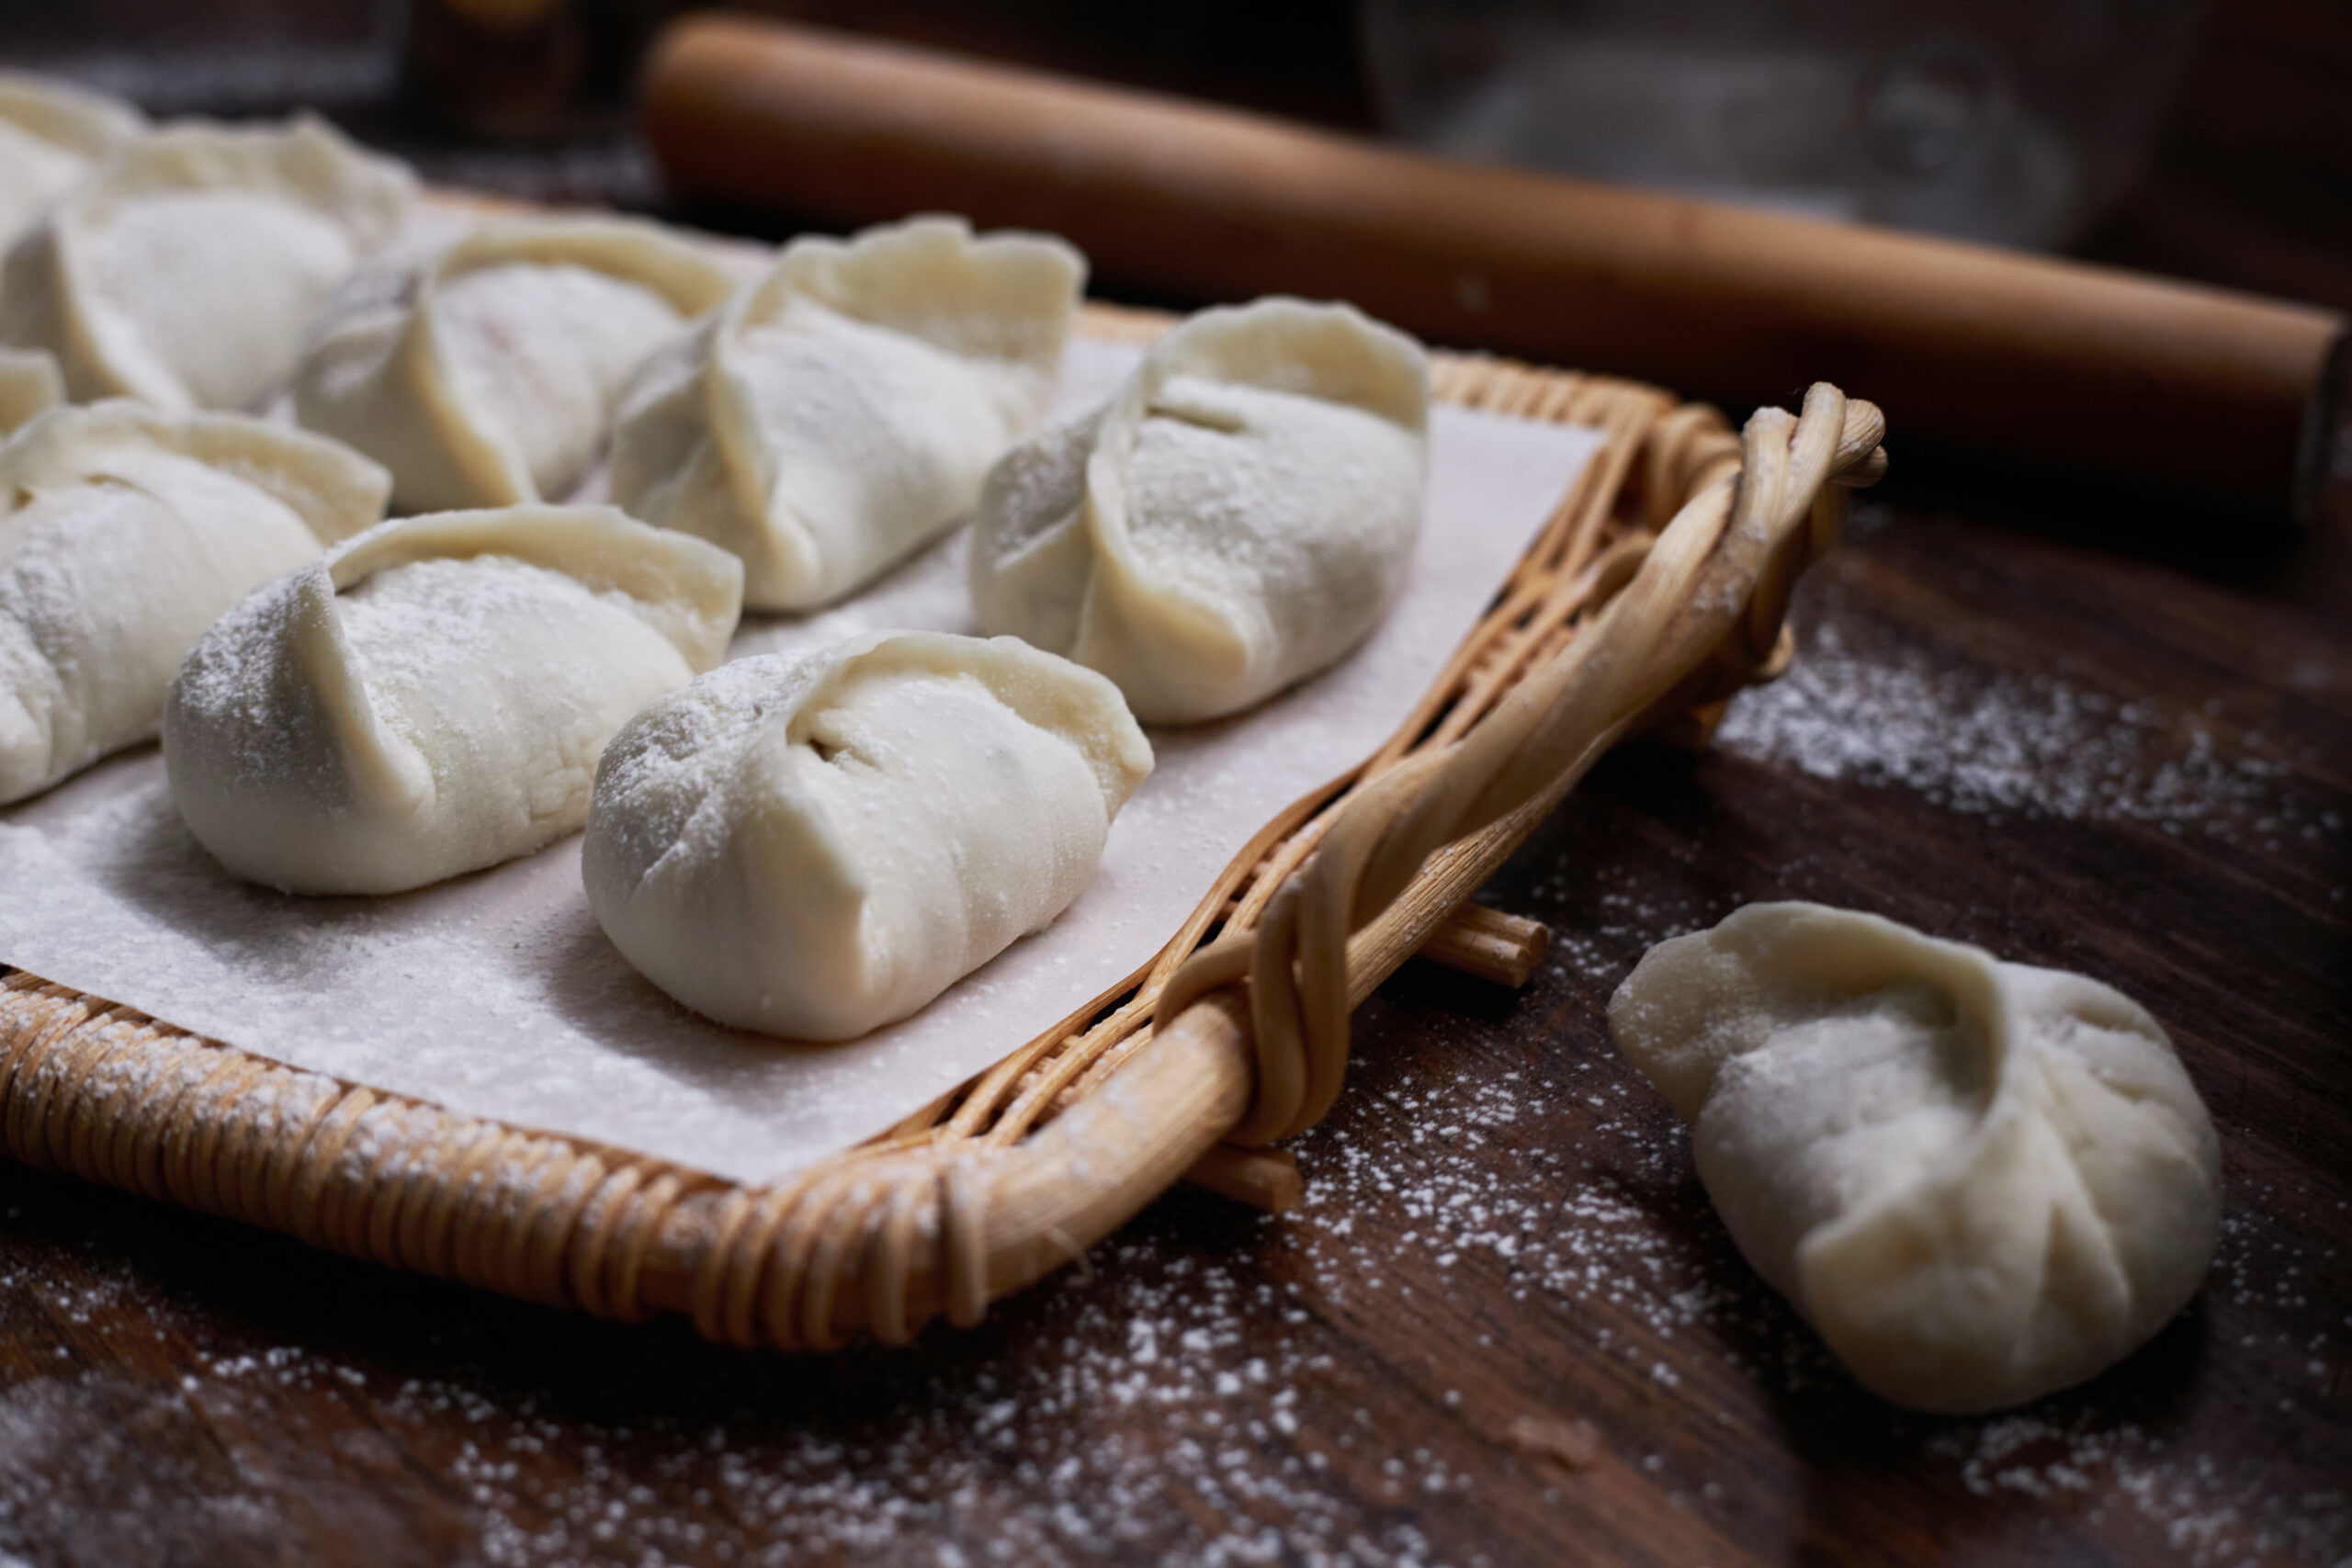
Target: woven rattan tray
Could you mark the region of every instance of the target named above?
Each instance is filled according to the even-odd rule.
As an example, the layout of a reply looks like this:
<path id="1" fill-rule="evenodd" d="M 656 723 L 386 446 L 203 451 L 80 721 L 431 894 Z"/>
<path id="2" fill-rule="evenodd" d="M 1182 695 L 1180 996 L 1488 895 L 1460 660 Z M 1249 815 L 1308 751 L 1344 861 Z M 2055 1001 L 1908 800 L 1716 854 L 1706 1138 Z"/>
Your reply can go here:
<path id="1" fill-rule="evenodd" d="M 1433 934 L 1611 743 L 1636 728 L 1677 728 L 1703 739 L 1729 694 L 1786 661 L 1781 616 L 1795 576 L 1837 535 L 1845 490 L 1883 471 L 1878 411 L 1816 385 L 1800 418 L 1766 409 L 1736 437 L 1713 410 L 1621 380 L 1440 354 L 1433 390 L 1448 403 L 1603 429 L 1607 440 L 1415 712 L 1374 758 L 1267 823 L 1148 968 L 1109 996 L 1074 998 L 1067 1020 L 894 1130 L 772 1186 L 748 1187 L 615 1147 L 529 1131 L 288 1068 L 20 971 L 0 982 L 0 1143 L 21 1162 L 277 1230 L 317 1247 L 621 1319 L 685 1312 L 713 1339 L 824 1349 L 860 1331 L 898 1343 L 943 1313 L 957 1325 L 1073 1258 L 1191 1169 L 1246 1190 L 1280 1168 L 1248 1151 L 1312 1125 L 1340 1091 L 1351 1008 Z M 1093 305 L 1082 322 L 1089 336 L 1148 341 L 1168 318 Z"/>

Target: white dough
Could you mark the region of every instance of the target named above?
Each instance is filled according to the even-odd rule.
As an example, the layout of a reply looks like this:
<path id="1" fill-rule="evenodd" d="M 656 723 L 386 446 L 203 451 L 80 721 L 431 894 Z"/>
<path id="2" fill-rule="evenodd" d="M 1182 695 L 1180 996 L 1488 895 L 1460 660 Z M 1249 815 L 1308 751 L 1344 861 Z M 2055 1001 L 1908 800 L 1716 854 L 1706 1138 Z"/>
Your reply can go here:
<path id="1" fill-rule="evenodd" d="M 2089 1378 L 2147 1341 L 2196 1292 L 2215 1247 L 2220 1201 L 2218 1142 L 2207 1113 L 2155 1020 L 2115 990 L 2077 975 L 2002 962 L 1976 947 L 1936 940 L 1877 917 L 1802 903 L 1748 905 L 1715 928 L 1654 946 L 1611 999 L 1609 1022 L 1620 1048 L 1692 1125 L 1697 1169 L 1728 1230 L 1756 1270 L 1793 1302 L 1864 1385 L 1893 1402 L 1935 1411 L 1973 1412 L 2016 1404 Z"/>
<path id="2" fill-rule="evenodd" d="M 211 621 L 260 581 L 317 557 L 326 544 L 362 530 L 380 517 L 389 483 L 380 468 L 332 442 L 235 415 L 172 416 L 120 400 L 44 413 L 0 446 L 0 804 L 40 792 L 103 756 L 155 734 L 167 686 L 184 656 Z"/>
<path id="3" fill-rule="evenodd" d="M 649 709 L 616 736 L 600 770 L 582 860 L 583 878 L 599 922 L 630 963 L 678 1000 L 721 1022 L 795 1038 L 844 1040 L 910 1014 L 1024 934 L 1048 925 L 1091 881 L 1115 815 L 1152 768 L 1151 750 L 1114 687 L 1096 674 L 1014 640 L 904 632 L 867 634 L 816 654 L 761 656 L 729 663 Z"/>
<path id="4" fill-rule="evenodd" d="M 740 615 L 741 568 L 727 553 L 685 536 L 648 528 L 606 507 L 527 506 L 387 522 L 248 597 L 207 631 L 171 685 L 162 732 L 175 803 L 195 837 L 235 874 L 295 893 L 390 893 L 409 889 L 524 854 L 582 826 L 600 752 L 631 714 L 718 662 Z"/>
<path id="5" fill-rule="evenodd" d="M 1084 260 L 1066 243 L 1043 236 L 1001 232 L 976 238 L 961 219 L 926 218 L 869 230 L 847 241 L 799 239 L 786 246 L 773 272 L 704 326 L 655 355 L 623 398 L 614 441 L 611 493 L 633 515 L 722 543 L 746 562 L 746 605 L 760 610 L 808 610 L 843 596 L 937 536 L 971 510 L 990 464 L 1044 417 L 1084 280 Z"/>
<path id="6" fill-rule="evenodd" d="M 392 241 L 413 197 L 414 178 L 400 164 L 359 151 L 322 121 L 303 117 L 282 128 L 175 124 L 131 144 L 57 205 L 10 250 L 0 282 L 0 344 L 52 353 L 75 400 L 130 395 L 167 409 L 257 409 L 294 368 L 311 317 L 356 266 Z"/>
<path id="7" fill-rule="evenodd" d="M 392 469 L 395 504 L 404 512 L 487 507 L 564 497 L 581 482 L 604 441 L 621 388 L 654 349 L 728 298 L 736 276 L 707 249 L 644 221 L 594 219 L 503 223 L 476 231 L 431 260 L 356 278 L 323 312 L 295 379 L 294 406 L 300 423 L 345 440 Z"/>
<path id="8" fill-rule="evenodd" d="M 979 629 L 1016 635 L 1110 675 L 1145 722 L 1186 723 L 1239 712 L 1345 656 L 1382 621 L 1402 589 L 1420 528 L 1426 470 L 1428 360 L 1417 343 L 1347 307 L 1275 299 L 1196 314 L 1155 343 L 1128 383 L 1099 412 L 1048 431 L 1011 453 L 988 479 L 969 560 Z"/>
<path id="9" fill-rule="evenodd" d="M 80 183 L 99 162 L 139 135 L 146 123 L 137 109 L 125 103 L 60 82 L 12 72 L 0 72 L 0 250 L 34 223 L 48 205 Z"/>

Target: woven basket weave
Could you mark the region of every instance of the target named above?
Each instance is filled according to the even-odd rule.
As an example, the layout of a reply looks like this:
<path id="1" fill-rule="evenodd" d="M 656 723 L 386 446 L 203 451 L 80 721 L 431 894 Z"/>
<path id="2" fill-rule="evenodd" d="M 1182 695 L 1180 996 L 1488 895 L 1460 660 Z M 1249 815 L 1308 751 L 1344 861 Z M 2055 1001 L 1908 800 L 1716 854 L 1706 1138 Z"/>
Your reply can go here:
<path id="1" fill-rule="evenodd" d="M 1350 1010 L 1432 934 L 1612 742 L 1640 728 L 1707 733 L 1732 692 L 1777 671 L 1790 653 L 1781 616 L 1797 574 L 1837 536 L 1846 490 L 1883 471 L 1878 411 L 1816 385 L 1800 418 L 1766 409 L 1736 437 L 1713 411 L 1630 382 L 1439 354 L 1434 394 L 1461 406 L 1603 429 L 1608 440 L 1421 703 L 1377 756 L 1267 823 L 1149 966 L 898 1128 L 773 1186 L 747 1187 L 616 1148 L 455 1114 L 428 1103 L 288 1068 L 19 971 L 0 981 L 0 1145 L 21 1162 L 278 1230 L 318 1247 L 625 1320 L 683 1312 L 710 1338 L 786 1348 L 828 1349 L 861 1331 L 900 1343 L 942 1313 L 957 1325 L 1071 1259 L 1201 1162 L 1246 1176 L 1256 1146 L 1311 1126 L 1340 1091 Z M 1089 336 L 1146 342 L 1169 318 L 1092 305 L 1082 321 Z"/>

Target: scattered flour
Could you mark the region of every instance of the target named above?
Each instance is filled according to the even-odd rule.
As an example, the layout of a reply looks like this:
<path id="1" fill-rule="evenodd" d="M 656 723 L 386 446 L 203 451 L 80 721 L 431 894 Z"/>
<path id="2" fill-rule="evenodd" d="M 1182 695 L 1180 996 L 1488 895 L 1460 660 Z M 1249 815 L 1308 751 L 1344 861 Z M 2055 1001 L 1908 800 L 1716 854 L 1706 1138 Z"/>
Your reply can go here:
<path id="1" fill-rule="evenodd" d="M 1729 753 L 1793 767 L 1815 778 L 1910 788 L 1935 805 L 1969 814 L 2150 824 L 2174 835 L 2193 830 L 2233 840 L 2317 841 L 2342 834 L 2341 815 L 2314 809 L 2284 783 L 2291 770 L 2261 734 L 2227 732 L 2211 715 L 2183 715 L 2073 684 L 2057 675 L 1993 672 L 1917 645 L 1860 655 L 1835 620 L 1806 629 L 1801 656 L 1781 679 L 1735 702 L 1716 740 Z"/>

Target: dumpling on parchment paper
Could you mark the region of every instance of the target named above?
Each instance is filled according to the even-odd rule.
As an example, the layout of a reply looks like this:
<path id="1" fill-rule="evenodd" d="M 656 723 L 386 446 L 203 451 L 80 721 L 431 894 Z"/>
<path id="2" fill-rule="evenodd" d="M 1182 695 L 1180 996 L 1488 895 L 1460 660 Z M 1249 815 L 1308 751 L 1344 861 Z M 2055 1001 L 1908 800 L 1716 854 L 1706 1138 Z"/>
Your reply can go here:
<path id="1" fill-rule="evenodd" d="M 1198 313 L 1154 342 L 1127 382 L 1100 411 L 1045 432 L 1011 452 L 989 476 L 976 520 L 969 574 L 979 630 L 1015 635 L 1110 675 L 1145 722 L 1188 723 L 1237 713 L 1343 658 L 1381 623 L 1403 589 L 1421 526 L 1427 464 L 1429 364 L 1418 343 L 1350 308 L 1279 298 Z"/>
<path id="2" fill-rule="evenodd" d="M 582 853 L 582 876 L 600 924 L 635 967 L 684 1005 L 728 1024 L 801 1039 L 847 1039 L 911 1013 L 1026 933 L 1048 926 L 1091 881 L 1115 816 L 1154 766 L 1151 749 L 1114 686 L 1100 675 L 1012 638 L 981 639 L 931 632 L 876 632 L 808 654 L 757 656 L 729 663 L 656 703 L 616 736 L 600 768 Z"/>
<path id="3" fill-rule="evenodd" d="M 301 424 L 342 438 L 392 470 L 395 507 L 409 512 L 492 507 L 570 497 L 603 447 L 621 389 L 653 350 L 726 299 L 740 276 L 710 245 L 643 220 L 586 217 L 490 223 L 422 263 L 380 264 L 353 279 L 323 310 L 294 378 L 293 407 Z"/>
<path id="4" fill-rule="evenodd" d="M 401 164 L 359 151 L 322 121 L 305 116 L 282 126 L 179 122 L 137 141 L 111 159 L 16 241 L 0 270 L 0 345 L 45 351 L 54 357 L 74 401 L 127 395 L 168 409 L 257 410 L 292 372 L 313 314 L 356 267 L 392 242 L 412 205 L 415 180 Z"/>
<path id="5" fill-rule="evenodd" d="M 110 752 L 155 735 L 167 687 L 186 653 L 217 616 L 266 580 L 302 564 L 381 518 L 390 481 L 380 468 L 331 440 L 237 414 L 169 414 L 125 400 L 44 412 L 0 446 L 0 804 L 40 792 Z"/>
<path id="6" fill-rule="evenodd" d="M 804 611 L 841 599 L 946 531 L 971 511 L 990 465 L 1042 418 L 1050 404 L 1085 275 L 1084 258 L 1061 240 L 1020 232 L 974 234 L 964 220 L 932 217 L 869 229 L 845 241 L 805 237 L 786 245 L 772 272 L 703 326 L 654 355 L 621 400 L 611 464 L 611 497 L 635 516 L 720 543 L 744 559 L 748 608 Z"/>
<path id="7" fill-rule="evenodd" d="M 608 739 L 634 713 L 719 661 L 741 613 L 741 565 L 724 551 L 685 535 L 649 528 L 605 506 L 533 506 L 441 513 L 384 523 L 245 598 L 205 633 L 171 684 L 162 728 L 174 801 L 195 838 L 236 875 L 293 893 L 399 893 L 530 852 L 582 825 L 598 760 Z"/>

